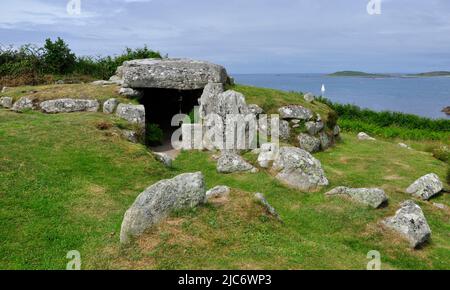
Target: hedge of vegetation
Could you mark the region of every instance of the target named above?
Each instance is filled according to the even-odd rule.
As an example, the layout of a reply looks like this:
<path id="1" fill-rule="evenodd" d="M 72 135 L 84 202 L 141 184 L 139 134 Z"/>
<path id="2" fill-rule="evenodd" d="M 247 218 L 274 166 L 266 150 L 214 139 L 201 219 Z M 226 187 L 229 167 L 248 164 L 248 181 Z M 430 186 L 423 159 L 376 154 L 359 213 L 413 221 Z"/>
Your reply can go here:
<path id="1" fill-rule="evenodd" d="M 126 48 L 123 54 L 117 56 L 97 57 L 76 56 L 63 39 L 59 38 L 54 41 L 47 39 L 43 47 L 27 44 L 17 48 L 12 46 L 4 47 L 0 47 L 0 86 L 34 85 L 52 82 L 56 79 L 63 79 L 75 76 L 90 79 L 107 79 L 113 75 L 118 67 L 125 61 L 134 59 L 153 58 L 161 58 L 160 53 L 149 49 L 145 46 L 137 49 Z"/>
<path id="2" fill-rule="evenodd" d="M 357 106 L 349 104 L 341 104 L 332 102 L 325 98 L 317 98 L 320 102 L 325 103 L 333 109 L 339 116 L 339 124 L 342 129 L 350 131 L 362 131 L 373 134 L 382 136 L 388 138 L 394 138 L 396 137 L 404 139 L 421 140 L 426 139 L 448 141 L 450 137 L 450 120 L 440 119 L 436 120 L 405 113 L 385 111 L 381 112 L 373 111 L 369 109 L 362 109 Z"/>

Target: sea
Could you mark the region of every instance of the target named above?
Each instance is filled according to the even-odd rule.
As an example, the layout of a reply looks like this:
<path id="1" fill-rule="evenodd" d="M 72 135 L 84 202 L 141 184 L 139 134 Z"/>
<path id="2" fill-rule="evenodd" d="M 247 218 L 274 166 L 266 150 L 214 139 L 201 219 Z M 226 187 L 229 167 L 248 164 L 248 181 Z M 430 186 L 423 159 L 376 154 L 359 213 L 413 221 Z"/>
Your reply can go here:
<path id="1" fill-rule="evenodd" d="M 323 96 L 334 102 L 345 104 L 353 104 L 363 108 L 368 108 L 377 111 L 393 111 L 413 114 L 434 119 L 450 119 L 441 109 L 450 106 L 450 77 L 405 77 L 400 75 L 391 77 L 370 78 L 364 77 L 336 77 L 323 74 L 234 74 L 235 83 L 277 89 L 288 91 L 310 92 L 316 95 L 322 95 L 321 89 L 323 84 L 325 89 Z"/>

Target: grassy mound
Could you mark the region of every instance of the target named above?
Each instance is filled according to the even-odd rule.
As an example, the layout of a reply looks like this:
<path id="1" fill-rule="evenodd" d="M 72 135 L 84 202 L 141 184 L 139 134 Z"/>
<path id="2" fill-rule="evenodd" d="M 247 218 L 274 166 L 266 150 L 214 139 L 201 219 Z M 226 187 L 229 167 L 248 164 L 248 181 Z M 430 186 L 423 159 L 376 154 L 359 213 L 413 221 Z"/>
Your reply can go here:
<path id="1" fill-rule="evenodd" d="M 18 114 L 0 108 L 0 240 L 0 268 L 17 269 L 64 269 L 67 262 L 66 253 L 71 250 L 79 250 L 82 256 L 82 268 L 148 268 L 152 269 L 197 268 L 332 269 L 364 269 L 367 263 L 366 255 L 369 250 L 380 250 L 383 268 L 412 269 L 447 268 L 450 261 L 449 211 L 436 208 L 430 203 L 420 202 L 433 232 L 431 243 L 419 251 L 409 250 L 407 242 L 379 226 L 379 221 L 395 212 L 398 203 L 411 197 L 402 191 L 416 178 L 433 171 L 444 180 L 446 169 L 445 164 L 428 153 L 400 148 L 397 144 L 385 141 L 365 142 L 357 141 L 353 135 L 343 135 L 343 141 L 333 149 L 316 155 L 322 162 L 331 185 L 317 193 L 302 193 L 284 186 L 264 171 L 254 174 L 239 174 L 223 175 L 216 173 L 215 163 L 207 152 L 183 152 L 174 163 L 174 168 L 168 170 L 155 161 L 144 146 L 129 143 L 121 139 L 114 127 L 103 127 L 98 124 L 115 122 L 114 117 L 98 113 L 83 113 L 48 115 L 37 112 Z M 208 187 L 224 184 L 234 188 L 230 199 L 214 204 L 209 204 L 194 210 L 174 213 L 172 217 L 140 238 L 132 247 L 120 247 L 118 237 L 123 214 L 141 191 L 158 180 L 193 171 L 203 171 Z M 337 185 L 358 186 L 378 186 L 384 188 L 390 197 L 390 206 L 380 210 L 374 210 L 345 199 L 324 197 L 323 192 Z M 271 99 L 287 103 L 302 102 L 296 94 L 263 91 L 265 98 L 257 99 L 257 88 L 237 87 L 242 91 L 247 90 L 248 103 L 264 102 Z M 283 225 L 269 216 L 252 199 L 253 192 L 263 192 L 285 221 Z M 432 200 L 450 206 L 449 195 L 442 195 Z M 247 154 L 249 160 L 255 159 Z"/>
<path id="2" fill-rule="evenodd" d="M 110 98 L 116 98 L 121 101 L 126 102 L 132 102 L 125 98 L 118 93 L 118 86 L 114 85 L 103 86 L 88 84 L 63 84 L 61 85 L 53 85 L 25 86 L 8 88 L 6 92 L 0 93 L 0 97 L 6 97 L 4 96 L 12 97 L 15 101 L 24 96 L 41 101 L 64 98 L 83 99 L 96 99 L 102 102 Z"/>

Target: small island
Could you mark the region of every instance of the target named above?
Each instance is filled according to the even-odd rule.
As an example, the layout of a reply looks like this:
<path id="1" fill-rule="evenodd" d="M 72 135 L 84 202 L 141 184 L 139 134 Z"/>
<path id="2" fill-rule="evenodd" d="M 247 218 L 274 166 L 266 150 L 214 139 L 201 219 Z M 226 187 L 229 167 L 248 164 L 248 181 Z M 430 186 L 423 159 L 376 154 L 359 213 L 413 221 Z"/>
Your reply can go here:
<path id="1" fill-rule="evenodd" d="M 450 71 L 431 71 L 433 72 L 429 72 L 414 74 L 409 74 L 406 76 L 415 77 L 444 77 L 442 76 L 450 77 Z"/>
<path id="2" fill-rule="evenodd" d="M 328 74 L 328 76 L 337 77 L 356 77 L 375 78 L 383 78 L 390 77 L 390 75 L 386 74 L 368 73 L 357 71 L 341 71 L 330 74 Z"/>

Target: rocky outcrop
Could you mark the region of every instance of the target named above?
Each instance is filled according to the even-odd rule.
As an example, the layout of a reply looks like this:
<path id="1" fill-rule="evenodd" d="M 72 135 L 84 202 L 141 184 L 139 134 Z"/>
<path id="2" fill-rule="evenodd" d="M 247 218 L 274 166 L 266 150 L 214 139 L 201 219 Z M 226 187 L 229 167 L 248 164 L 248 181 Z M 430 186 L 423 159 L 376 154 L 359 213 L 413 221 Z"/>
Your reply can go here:
<path id="1" fill-rule="evenodd" d="M 135 143 L 139 143 L 139 134 L 134 131 L 130 130 L 121 130 L 121 133 L 123 137 L 124 138 L 130 142 Z"/>
<path id="2" fill-rule="evenodd" d="M 12 108 L 13 104 L 13 99 L 10 97 L 1 97 L 0 100 L 0 107 L 6 108 L 8 109 Z"/>
<path id="3" fill-rule="evenodd" d="M 319 133 L 319 138 L 321 145 L 321 149 L 324 150 L 328 149 L 332 144 L 332 140 L 330 136 L 324 131 L 323 131 Z"/>
<path id="4" fill-rule="evenodd" d="M 153 152 L 154 155 L 156 159 L 157 160 L 163 164 L 167 167 L 172 167 L 173 160 L 169 155 L 165 153 Z"/>
<path id="5" fill-rule="evenodd" d="M 22 97 L 17 101 L 15 102 L 11 109 L 14 111 L 19 112 L 29 109 L 33 109 L 37 107 L 36 106 L 33 100 L 27 97 Z"/>
<path id="6" fill-rule="evenodd" d="M 328 196 L 339 195 L 345 195 L 356 201 L 370 206 L 374 208 L 378 208 L 387 203 L 388 198 L 383 190 L 378 188 L 355 188 L 341 187 L 338 187 L 324 194 Z"/>
<path id="7" fill-rule="evenodd" d="M 403 148 L 411 150 L 412 148 L 408 145 L 404 143 L 398 143 L 399 146 Z"/>
<path id="8" fill-rule="evenodd" d="M 400 209 L 396 212 L 395 216 L 388 218 L 382 222 L 387 227 L 399 233 L 400 235 L 408 240 L 411 248 L 416 248 L 424 244 L 431 236 L 431 230 L 429 226 L 421 208 L 411 200 L 409 200 L 402 203 Z"/>
<path id="9" fill-rule="evenodd" d="M 315 137 L 311 136 L 307 134 L 301 133 L 297 138 L 299 142 L 299 147 L 311 153 L 314 153 L 320 151 L 321 145 L 321 143 L 319 139 Z"/>
<path id="10" fill-rule="evenodd" d="M 279 127 L 279 138 L 282 140 L 288 140 L 290 137 L 290 125 L 288 121 L 284 120 L 280 120 Z"/>
<path id="11" fill-rule="evenodd" d="M 304 96 L 304 100 L 310 103 L 314 101 L 315 99 L 314 95 L 311 93 L 306 93 Z"/>
<path id="12" fill-rule="evenodd" d="M 206 192 L 206 199 L 209 201 L 213 199 L 218 198 L 227 197 L 230 193 L 231 189 L 227 186 L 217 186 L 211 189 Z"/>
<path id="13" fill-rule="evenodd" d="M 96 100 L 69 99 L 57 99 L 55 100 L 51 100 L 45 101 L 40 103 L 40 109 L 45 113 L 60 113 L 81 112 L 97 112 L 99 109 L 99 102 Z"/>
<path id="14" fill-rule="evenodd" d="M 205 87 L 203 91 L 202 95 L 200 99 L 200 106 L 199 113 L 201 118 L 205 118 L 208 115 L 212 113 L 218 113 L 221 111 L 219 107 L 219 95 L 224 92 L 224 87 L 222 83 L 208 83 Z"/>
<path id="15" fill-rule="evenodd" d="M 335 136 L 339 136 L 341 131 L 340 127 L 337 125 L 333 128 L 333 135 Z"/>
<path id="16" fill-rule="evenodd" d="M 222 66 L 206 62 L 187 59 L 144 59 L 142 60 L 135 60 L 124 62 L 122 69 L 123 73 L 124 87 L 137 88 L 156 88 L 171 89 L 188 90 L 203 89 L 209 83 L 219 83 L 226 84 L 228 77 L 227 72 Z"/>
<path id="17" fill-rule="evenodd" d="M 425 175 L 417 180 L 406 189 L 406 193 L 411 194 L 415 197 L 420 198 L 423 200 L 428 200 L 435 195 L 442 191 L 443 187 L 443 183 L 442 183 L 437 175 L 433 173 Z"/>
<path id="18" fill-rule="evenodd" d="M 252 104 L 248 105 L 248 112 L 257 116 L 264 113 L 264 110 L 262 108 L 255 104 Z"/>
<path id="19" fill-rule="evenodd" d="M 121 228 L 120 239 L 121 243 L 128 243 L 132 237 L 136 237 L 142 234 L 148 229 L 163 219 L 174 210 L 178 210 L 186 208 L 192 208 L 206 201 L 206 191 L 203 173 L 198 172 L 196 173 L 188 173 L 177 176 L 173 179 L 161 180 L 148 188 L 138 196 L 134 203 L 125 213 Z"/>
<path id="20" fill-rule="evenodd" d="M 117 108 L 116 113 L 117 116 L 126 120 L 131 123 L 137 124 L 141 126 L 145 126 L 145 107 L 142 105 L 122 104 L 123 103 L 119 104 Z"/>
<path id="21" fill-rule="evenodd" d="M 116 83 L 112 81 L 102 80 L 96 80 L 98 81 L 94 81 L 90 84 L 94 85 L 99 86 L 104 86 L 115 85 Z"/>
<path id="22" fill-rule="evenodd" d="M 324 124 L 322 121 L 314 122 L 310 121 L 305 123 L 305 127 L 309 134 L 313 136 L 317 134 L 323 130 L 324 128 Z"/>
<path id="23" fill-rule="evenodd" d="M 255 193 L 255 195 L 254 195 L 257 202 L 258 202 L 263 206 L 267 213 L 271 215 L 280 221 L 282 221 L 282 220 L 278 213 L 275 209 L 267 200 L 262 193 Z"/>
<path id="24" fill-rule="evenodd" d="M 312 119 L 314 115 L 312 111 L 311 110 L 299 105 L 290 105 L 279 108 L 279 114 L 281 119 L 292 119 L 307 120 L 307 121 Z"/>
<path id="25" fill-rule="evenodd" d="M 140 90 L 138 90 L 130 88 L 121 88 L 118 93 L 126 97 L 131 98 L 139 98 L 143 96 L 143 92 Z"/>
<path id="26" fill-rule="evenodd" d="M 298 189 L 302 191 L 314 191 L 323 186 L 328 185 L 328 181 L 322 168 L 320 161 L 315 158 L 308 152 L 302 149 L 294 147 L 281 147 L 272 168 L 277 172 L 276 178 L 282 182 L 290 186 Z"/>
<path id="27" fill-rule="evenodd" d="M 112 98 L 104 102 L 103 107 L 103 112 L 109 114 L 113 114 L 115 110 L 119 103 L 118 99 Z"/>
<path id="28" fill-rule="evenodd" d="M 220 173 L 224 173 L 229 174 L 227 173 L 242 172 L 251 172 L 253 173 L 257 171 L 257 169 L 246 161 L 240 156 L 235 153 L 231 152 L 227 152 L 223 151 L 217 162 L 217 171 Z"/>
<path id="29" fill-rule="evenodd" d="M 274 143 L 265 143 L 261 145 L 258 158 L 257 161 L 260 167 L 264 168 L 268 168 L 271 167 L 272 163 L 275 159 L 278 153 L 278 146 Z"/>
<path id="30" fill-rule="evenodd" d="M 357 136 L 357 138 L 360 140 L 364 140 L 362 141 L 367 140 L 372 141 L 376 140 L 376 139 L 370 136 L 366 133 L 364 132 L 360 132 Z"/>

